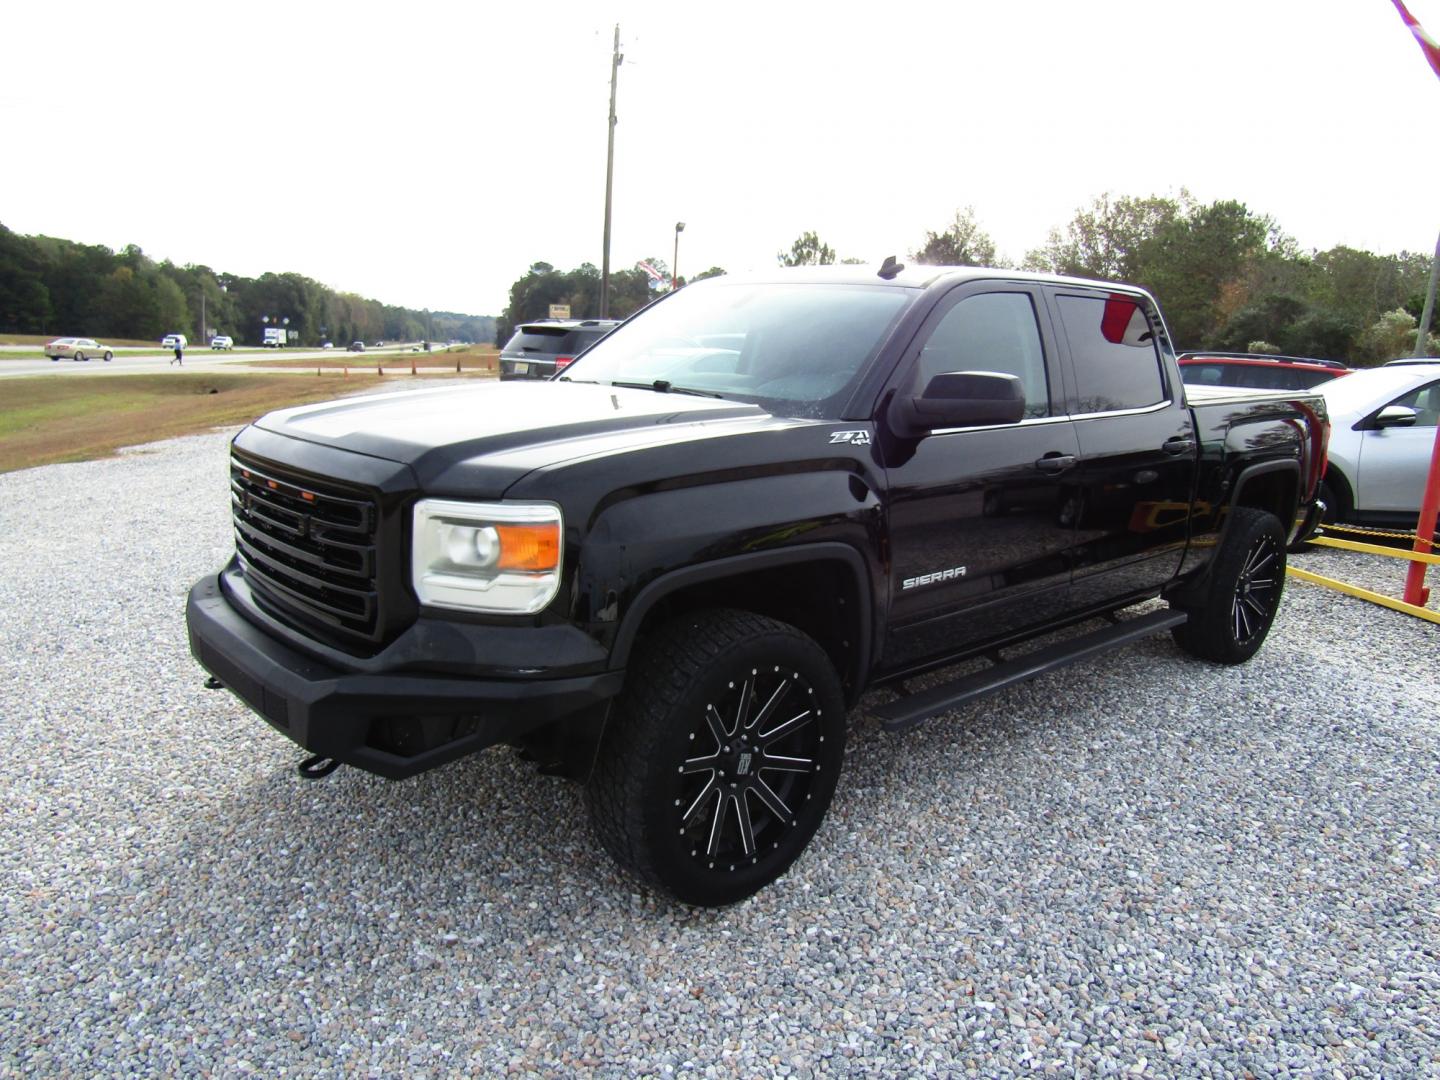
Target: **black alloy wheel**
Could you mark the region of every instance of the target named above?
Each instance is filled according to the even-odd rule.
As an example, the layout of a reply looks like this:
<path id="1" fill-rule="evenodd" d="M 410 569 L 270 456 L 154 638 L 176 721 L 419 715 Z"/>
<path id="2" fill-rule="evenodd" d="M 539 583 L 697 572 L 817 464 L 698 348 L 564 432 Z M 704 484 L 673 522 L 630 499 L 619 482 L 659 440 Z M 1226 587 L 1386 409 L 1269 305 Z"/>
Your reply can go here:
<path id="1" fill-rule="evenodd" d="M 1189 612 L 1189 620 L 1172 632 L 1178 644 L 1190 653 L 1219 663 L 1236 664 L 1250 659 L 1263 643 L 1273 623 L 1283 594 L 1286 565 L 1284 528 L 1274 515 L 1250 507 L 1232 508 L 1223 538 L 1215 555 L 1208 580 L 1195 594 L 1176 604 Z"/>
<path id="2" fill-rule="evenodd" d="M 586 797 L 596 831 L 608 851 L 643 882 L 688 903 L 715 907 L 742 899 L 780 877 L 803 851 L 822 820 L 834 791 L 843 756 L 845 709 L 838 678 L 828 657 L 816 643 L 792 626 L 746 612 L 722 610 L 697 613 L 665 626 L 642 642 L 627 670 L 627 689 L 609 723 Z"/>
<path id="3" fill-rule="evenodd" d="M 1283 586 L 1284 561 L 1277 544 L 1268 536 L 1262 536 L 1246 554 L 1245 561 L 1235 585 L 1231 606 L 1232 632 L 1236 646 L 1244 647 L 1267 632 L 1278 605 Z"/>
<path id="4" fill-rule="evenodd" d="M 753 667 L 736 682 L 732 679 L 718 702 L 706 704 L 702 716 L 695 718 L 688 737 L 697 756 L 687 757 L 678 768 L 681 777 L 680 796 L 674 800 L 679 831 L 690 846 L 690 857 L 707 869 L 733 873 L 740 865 L 758 863 L 762 848 L 776 849 L 785 833 L 798 826 L 798 808 L 813 797 L 812 788 L 824 749 L 814 688 L 801 674 L 773 666 L 765 672 Z"/>

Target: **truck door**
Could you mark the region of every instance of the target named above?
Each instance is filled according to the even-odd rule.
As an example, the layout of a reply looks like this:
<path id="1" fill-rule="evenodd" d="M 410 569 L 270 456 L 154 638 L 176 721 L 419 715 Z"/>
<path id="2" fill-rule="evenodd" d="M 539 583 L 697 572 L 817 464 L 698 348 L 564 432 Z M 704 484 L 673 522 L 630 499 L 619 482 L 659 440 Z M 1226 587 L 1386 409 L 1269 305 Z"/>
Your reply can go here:
<path id="1" fill-rule="evenodd" d="M 891 621 L 879 665 L 888 672 L 900 671 L 1051 619 L 1066 607 L 1074 529 L 1074 489 L 1078 447 L 1073 424 L 1065 417 L 1053 336 L 1043 303 L 1030 285 L 987 281 L 961 285 L 941 299 L 902 359 L 891 385 L 895 393 L 920 394 L 935 374 L 959 371 L 999 372 L 1019 377 L 1027 400 L 1024 418 L 1011 424 L 933 432 L 919 440 L 881 441 L 888 478 Z"/>
<path id="2" fill-rule="evenodd" d="M 1056 288 L 1047 290 L 1072 380 L 1070 408 L 1080 449 L 1078 480 L 1082 498 L 1078 514 L 1073 603 L 1079 609 L 1160 588 L 1177 574 L 1189 533 L 1197 455 L 1196 434 L 1172 358 L 1167 368 L 1164 357 L 1171 351 L 1160 316 L 1144 295 L 1095 290 Z"/>

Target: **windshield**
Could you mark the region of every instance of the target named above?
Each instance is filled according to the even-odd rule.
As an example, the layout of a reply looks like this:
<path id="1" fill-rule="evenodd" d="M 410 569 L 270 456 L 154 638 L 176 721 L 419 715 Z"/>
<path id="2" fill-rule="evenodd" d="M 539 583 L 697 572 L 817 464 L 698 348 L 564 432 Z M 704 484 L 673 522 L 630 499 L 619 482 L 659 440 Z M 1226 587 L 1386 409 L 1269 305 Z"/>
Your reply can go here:
<path id="1" fill-rule="evenodd" d="M 563 380 L 646 386 L 665 392 L 696 392 L 753 403 L 779 415 L 836 420 L 864 367 L 915 292 L 896 286 L 795 284 L 727 284 L 718 282 L 677 292 L 603 338 L 566 370 Z"/>

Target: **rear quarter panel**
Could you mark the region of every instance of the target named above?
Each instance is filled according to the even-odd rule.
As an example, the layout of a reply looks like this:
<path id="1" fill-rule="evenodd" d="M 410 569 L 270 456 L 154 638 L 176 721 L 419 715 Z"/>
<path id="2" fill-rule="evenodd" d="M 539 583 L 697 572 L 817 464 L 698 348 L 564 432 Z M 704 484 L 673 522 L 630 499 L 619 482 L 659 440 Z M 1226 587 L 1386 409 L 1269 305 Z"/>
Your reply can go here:
<path id="1" fill-rule="evenodd" d="M 1288 529 L 1303 515 L 1314 497 L 1324 445 L 1320 426 L 1327 422 L 1323 398 L 1310 391 L 1279 392 L 1186 386 L 1186 396 L 1194 414 L 1199 445 L 1199 460 L 1191 548 L 1181 572 L 1189 572 L 1208 559 L 1233 505 L 1253 505 L 1274 512 Z"/>

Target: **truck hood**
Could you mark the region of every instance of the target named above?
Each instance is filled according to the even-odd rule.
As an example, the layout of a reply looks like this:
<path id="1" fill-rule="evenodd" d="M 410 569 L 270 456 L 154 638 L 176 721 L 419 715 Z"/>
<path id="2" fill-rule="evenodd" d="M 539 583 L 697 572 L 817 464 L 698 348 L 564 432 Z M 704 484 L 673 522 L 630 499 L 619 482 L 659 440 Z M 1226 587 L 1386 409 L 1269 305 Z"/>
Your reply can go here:
<path id="1" fill-rule="evenodd" d="M 556 382 L 509 382 L 444 387 L 346 399 L 276 411 L 258 420 L 255 426 L 275 434 L 408 465 L 424 489 L 461 484 L 476 495 L 496 496 L 527 471 L 573 458 L 717 435 L 716 427 L 751 428 L 772 418 L 758 406 L 710 398 L 591 384 Z"/>

